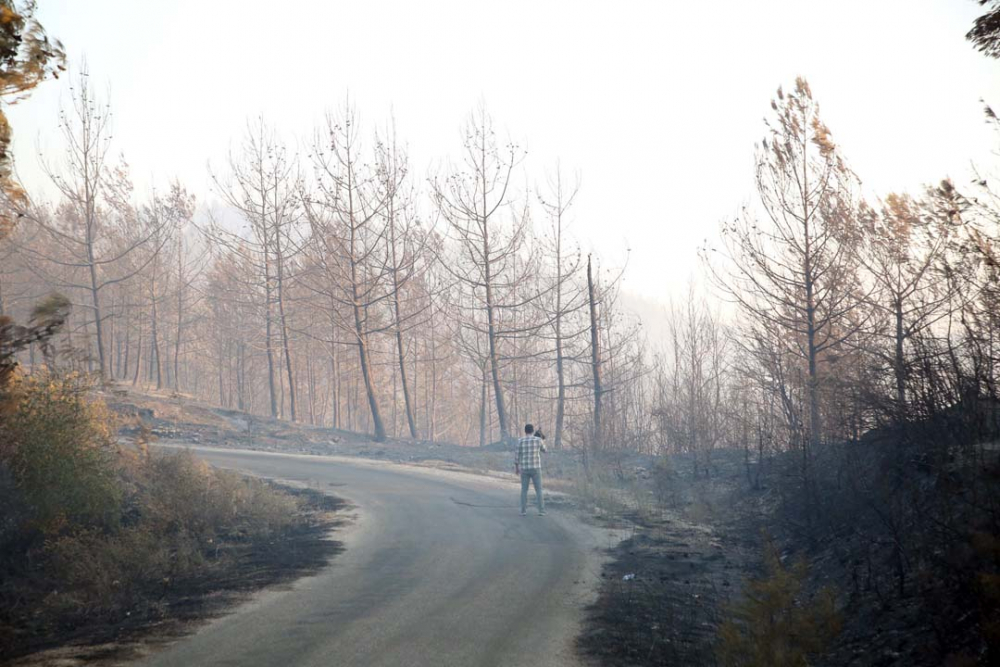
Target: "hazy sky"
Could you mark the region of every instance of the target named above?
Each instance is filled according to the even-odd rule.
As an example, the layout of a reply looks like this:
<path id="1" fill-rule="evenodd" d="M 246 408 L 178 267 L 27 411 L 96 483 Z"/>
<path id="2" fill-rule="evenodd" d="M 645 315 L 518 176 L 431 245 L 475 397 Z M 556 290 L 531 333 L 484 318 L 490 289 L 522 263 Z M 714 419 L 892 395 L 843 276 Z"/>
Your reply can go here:
<path id="1" fill-rule="evenodd" d="M 501 129 L 528 149 L 527 177 L 540 184 L 557 159 L 583 180 L 572 229 L 586 249 L 597 249 L 612 264 L 632 250 L 626 288 L 658 301 L 681 292 L 698 269 L 696 246 L 752 195 L 752 145 L 760 138 L 773 90 L 805 74 L 850 162 L 871 191 L 913 190 L 948 175 L 965 181 L 971 159 L 986 160 L 995 140 L 983 121 L 979 97 L 1000 105 L 1000 63 L 981 57 L 963 38 L 980 9 L 973 0 L 874 0 L 566 1 L 355 2 L 210 0 L 41 0 L 40 17 L 50 34 L 63 40 L 74 66 L 86 57 L 94 84 L 109 92 L 114 114 L 115 149 L 124 153 L 141 188 L 179 178 L 204 201 L 211 201 L 207 163 L 220 168 L 248 118 L 262 113 L 292 143 L 303 143 L 325 112 L 342 104 L 348 91 L 364 123 L 384 123 L 392 109 L 400 135 L 409 143 L 414 174 L 422 178 L 458 152 L 462 120 L 483 99 Z M 67 79 L 47 83 L 11 111 L 19 173 L 30 188 L 41 182 L 35 147 L 51 152 L 61 146 L 55 131 L 59 104 L 68 100 Z"/>

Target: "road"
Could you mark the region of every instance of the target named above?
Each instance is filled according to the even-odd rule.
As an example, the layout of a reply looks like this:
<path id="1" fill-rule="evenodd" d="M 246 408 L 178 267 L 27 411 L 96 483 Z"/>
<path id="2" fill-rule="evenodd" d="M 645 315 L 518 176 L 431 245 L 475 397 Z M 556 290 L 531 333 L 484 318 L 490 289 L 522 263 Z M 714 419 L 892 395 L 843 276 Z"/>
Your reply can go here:
<path id="1" fill-rule="evenodd" d="M 514 666 L 585 665 L 573 648 L 585 604 L 592 598 L 603 546 L 608 547 L 607 538 L 553 507 L 545 517 L 518 515 L 515 485 L 475 476 L 424 472 L 409 467 L 309 456 L 202 448 L 194 451 L 215 465 L 272 478 L 304 482 L 347 499 L 356 506 L 357 519 L 338 536 L 348 547 L 317 575 L 301 579 L 289 589 L 266 592 L 245 605 L 140 662 L 147 667 L 233 666 L 238 667 Z"/>

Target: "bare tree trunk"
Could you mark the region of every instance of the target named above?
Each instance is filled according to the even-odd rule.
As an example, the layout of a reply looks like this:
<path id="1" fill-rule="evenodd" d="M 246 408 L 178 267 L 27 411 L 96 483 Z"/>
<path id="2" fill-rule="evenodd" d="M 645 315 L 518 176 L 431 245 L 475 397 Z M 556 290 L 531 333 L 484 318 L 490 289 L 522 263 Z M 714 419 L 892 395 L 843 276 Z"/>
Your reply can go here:
<path id="1" fill-rule="evenodd" d="M 218 362 L 218 385 L 219 405 L 223 407 L 228 407 L 228 403 L 226 399 L 224 376 L 225 361 L 224 354 L 224 345 L 221 336 L 216 336 L 216 346 Z"/>
<path id="2" fill-rule="evenodd" d="M 393 296 L 393 308 L 395 320 L 395 335 L 401 384 L 407 421 L 411 438 L 417 439 L 418 435 L 413 410 L 407 379 L 404 348 L 401 323 L 401 312 L 399 294 L 400 287 L 399 282 L 397 252 L 395 234 L 395 224 L 393 220 L 389 226 L 391 260 L 392 264 Z M 391 210 L 390 216 L 395 213 Z"/>
<path id="3" fill-rule="evenodd" d="M 402 390 L 406 415 L 410 437 L 417 440 L 418 435 L 408 386 L 402 336 L 401 332 L 397 327 L 396 336 L 396 340 L 400 373 L 400 381 L 402 385 Z"/>
<path id="4" fill-rule="evenodd" d="M 135 368 L 132 383 L 133 387 L 137 385 L 140 373 L 141 363 L 143 321 L 140 316 L 139 323 L 139 328 L 137 338 Z"/>
<path id="5" fill-rule="evenodd" d="M 249 407 L 246 395 L 246 361 L 245 346 L 243 342 L 240 342 L 237 349 L 238 363 L 237 386 L 237 393 L 238 409 L 242 411 L 251 411 Z"/>
<path id="6" fill-rule="evenodd" d="M 901 416 L 906 407 L 906 364 L 904 344 L 905 340 L 904 334 L 902 304 L 898 300 L 893 304 L 895 317 L 894 356 L 894 371 L 896 387 L 896 398 L 897 408 Z"/>
<path id="7" fill-rule="evenodd" d="M 480 447 L 484 447 L 487 443 L 487 437 L 486 433 L 487 421 L 488 383 L 487 373 L 484 364 L 482 372 L 481 392 L 479 414 L 479 443 Z"/>
<path id="8" fill-rule="evenodd" d="M 432 317 L 430 321 L 430 346 L 431 350 L 430 365 L 431 378 L 428 382 L 425 372 L 425 403 L 428 403 L 425 413 L 429 408 L 428 429 L 428 439 L 435 442 L 438 433 L 437 428 L 437 401 L 438 397 L 437 390 L 438 386 L 437 349 L 436 327 L 437 317 Z M 429 385 L 430 391 L 430 396 L 426 398 L 426 389 Z"/>
<path id="9" fill-rule="evenodd" d="M 123 355 L 123 363 L 119 365 L 119 378 L 125 380 L 129 374 L 129 363 L 131 351 L 131 328 L 128 321 L 130 319 L 127 315 L 123 315 L 125 318 L 125 337 Z M 125 308 L 125 314 L 129 311 L 128 307 Z"/>
<path id="10" fill-rule="evenodd" d="M 116 320 L 115 301 L 112 294 L 108 317 L 107 341 L 108 349 L 108 365 L 107 374 L 108 378 L 113 378 L 115 369 L 115 359 L 114 352 L 116 348 Z"/>
<path id="11" fill-rule="evenodd" d="M 357 335 L 357 343 L 359 354 L 359 359 L 373 425 L 374 427 L 376 441 L 384 441 L 387 435 L 375 394 L 370 364 L 369 352 L 366 337 L 364 333 L 360 307 L 355 305 L 353 309 Z"/>
<path id="12" fill-rule="evenodd" d="M 155 293 L 152 283 L 150 285 L 151 311 L 151 357 L 150 361 L 152 365 L 155 357 L 155 364 L 156 390 L 162 389 L 162 369 L 158 331 L 157 299 Z"/>
<path id="13" fill-rule="evenodd" d="M 277 296 L 279 312 L 279 316 L 289 391 L 289 402 L 292 422 L 297 421 L 297 412 L 295 386 L 293 374 L 284 297 L 284 262 L 280 247 L 280 241 L 276 241 L 277 257 Z M 280 229 L 275 233 L 280 235 Z"/>
<path id="14" fill-rule="evenodd" d="M 265 345 L 268 369 L 268 376 L 271 418 L 278 418 L 277 389 L 275 385 L 275 368 L 273 344 L 272 319 L 272 300 L 271 296 L 272 290 L 270 272 L 270 260 L 265 257 Z M 269 252 L 265 247 L 265 253 Z"/>
<path id="15" fill-rule="evenodd" d="M 562 231 L 561 189 L 559 207 L 557 220 L 556 247 L 556 268 L 557 272 L 556 297 L 556 309 L 555 328 L 557 392 L 554 445 L 556 449 L 561 448 L 563 431 L 566 390 L 565 381 L 562 330 Z"/>
<path id="16" fill-rule="evenodd" d="M 94 316 L 99 365 L 99 372 L 102 378 L 105 377 L 106 369 L 103 335 L 103 323 L 100 294 L 94 250 L 94 204 L 91 198 L 89 179 L 85 178 L 86 186 L 87 213 L 86 232 L 86 247 L 92 305 Z"/>
<path id="17" fill-rule="evenodd" d="M 293 422 L 297 421 L 297 408 L 296 393 L 289 342 L 287 334 L 287 328 L 285 324 L 285 313 L 283 304 L 283 300 L 279 297 L 279 316 L 281 324 L 283 345 L 283 350 L 285 361 L 289 395 L 289 402 L 291 419 Z"/>
<path id="18" fill-rule="evenodd" d="M 595 287 L 592 275 L 591 259 L 588 255 L 587 272 L 588 294 L 591 330 L 591 355 L 593 379 L 593 398 L 594 402 L 593 411 L 594 446 L 596 451 L 602 444 L 603 427 L 602 422 L 602 400 L 603 388 L 601 382 L 601 367 L 600 340 L 598 324 L 596 296 Z"/>
<path id="19" fill-rule="evenodd" d="M 484 234 L 484 255 L 487 259 L 484 266 L 485 276 L 485 289 L 488 326 L 488 337 L 491 373 L 501 435 L 501 439 L 506 440 L 510 439 L 510 433 L 508 428 L 506 408 L 501 384 L 496 339 L 496 331 L 493 296 L 491 266 L 488 259 L 489 255 L 488 235 Z"/>
<path id="20" fill-rule="evenodd" d="M 334 304 L 331 298 L 330 315 L 331 338 L 330 345 L 330 375 L 331 413 L 331 426 L 336 429 L 341 427 L 341 410 L 340 406 L 341 396 L 337 349 L 337 328 Z"/>
<path id="21" fill-rule="evenodd" d="M 409 430 L 411 438 L 417 439 L 418 437 L 410 394 L 407 379 L 403 339 L 401 329 L 398 323 L 400 322 L 400 310 L 398 294 L 398 286 L 395 286 L 393 299 L 396 320 L 397 324 L 395 334 L 399 368 L 406 415 Z"/>
<path id="22" fill-rule="evenodd" d="M 179 365 L 184 316 L 184 286 L 183 263 L 183 245 L 179 236 L 177 256 L 178 254 L 177 313 L 174 345 L 173 366 L 173 384 L 175 391 L 180 392 L 181 388 L 180 384 Z"/>
<path id="23" fill-rule="evenodd" d="M 315 425 L 316 421 L 315 398 L 316 380 L 312 356 L 307 353 L 306 357 L 309 398 L 308 406 L 309 410 L 309 421 L 310 425 Z"/>

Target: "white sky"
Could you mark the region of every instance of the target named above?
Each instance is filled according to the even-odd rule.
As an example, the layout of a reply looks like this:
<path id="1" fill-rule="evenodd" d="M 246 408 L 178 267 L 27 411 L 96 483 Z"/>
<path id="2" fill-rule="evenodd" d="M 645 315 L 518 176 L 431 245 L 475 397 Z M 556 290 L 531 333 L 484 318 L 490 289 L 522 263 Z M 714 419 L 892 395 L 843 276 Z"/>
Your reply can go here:
<path id="1" fill-rule="evenodd" d="M 204 201 L 211 201 L 207 163 L 222 167 L 229 145 L 240 137 L 247 118 L 262 114 L 291 142 L 304 141 L 326 112 L 342 104 L 348 91 L 364 123 L 383 124 L 393 110 L 401 137 L 409 143 L 413 172 L 422 177 L 460 149 L 459 128 L 468 113 L 483 99 L 501 129 L 528 149 L 527 174 L 540 185 L 557 158 L 583 178 L 573 229 L 585 249 L 597 249 L 608 263 L 619 263 L 631 247 L 626 289 L 658 302 L 682 293 L 699 267 L 695 248 L 752 194 L 752 147 L 761 135 L 773 90 L 805 74 L 850 162 L 870 190 L 916 190 L 947 175 L 966 181 L 970 159 L 985 160 L 995 140 L 982 117 L 980 97 L 1000 105 L 1000 63 L 980 56 L 963 37 L 980 9 L 973 0 L 675 0 L 446 2 L 179 0 L 41 0 L 39 15 L 49 34 L 62 39 L 74 64 L 85 57 L 98 90 L 109 89 L 114 115 L 115 148 L 124 153 L 141 188 L 179 178 Z M 57 110 L 68 98 L 66 78 L 46 84 L 10 111 L 19 173 L 29 188 L 42 184 L 35 149 L 58 150 Z"/>

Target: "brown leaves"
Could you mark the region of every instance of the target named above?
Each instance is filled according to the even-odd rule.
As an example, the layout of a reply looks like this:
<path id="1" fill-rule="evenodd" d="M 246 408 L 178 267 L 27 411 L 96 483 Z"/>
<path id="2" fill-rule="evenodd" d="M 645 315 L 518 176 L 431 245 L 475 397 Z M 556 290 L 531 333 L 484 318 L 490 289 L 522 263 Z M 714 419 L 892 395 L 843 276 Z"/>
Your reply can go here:
<path id="1" fill-rule="evenodd" d="M 65 296 L 54 294 L 46 298 L 35 308 L 29 326 L 18 325 L 6 317 L 0 317 L 0 395 L 4 393 L 4 388 L 10 380 L 17 364 L 16 356 L 19 351 L 34 343 L 39 343 L 44 354 L 50 354 L 49 341 L 67 320 L 70 310 L 70 302 Z"/>
<path id="2" fill-rule="evenodd" d="M 765 150 L 779 168 L 784 169 L 787 165 L 803 159 L 804 145 L 808 143 L 818 148 L 820 160 L 830 168 L 841 172 L 845 171 L 830 129 L 820 118 L 818 106 L 813 99 L 811 88 L 805 78 L 800 77 L 795 80 L 794 91 L 786 94 L 780 86 L 777 92 L 777 98 L 771 100 L 771 107 L 774 114 L 766 123 L 772 135 L 772 141 L 764 143 Z"/>
<path id="3" fill-rule="evenodd" d="M 58 40 L 50 41 L 43 28 L 34 17 L 36 3 L 31 0 L 18 7 L 13 0 L 0 0 L 0 97 L 5 104 L 14 104 L 48 76 L 58 77 L 58 73 L 65 69 L 65 53 L 62 45 Z M 0 190 L 6 200 L 0 214 L 0 239 L 11 230 L 27 200 L 23 190 L 12 179 L 12 158 L 9 151 L 11 140 L 11 129 L 5 115 L 0 110 Z"/>
<path id="4" fill-rule="evenodd" d="M 65 54 L 62 44 L 57 40 L 50 41 L 43 28 L 34 17 L 35 1 L 27 2 L 19 9 L 12 0 L 0 0 L 0 67 L 0 98 L 27 92 L 49 76 L 57 77 L 65 68 Z M 6 100 L 11 103 L 16 100 Z"/>
<path id="5" fill-rule="evenodd" d="M 802 76 L 796 78 L 795 86 L 797 95 L 806 99 L 812 102 L 812 93 L 808 81 Z"/>
<path id="6" fill-rule="evenodd" d="M 830 158 L 834 156 L 836 152 L 836 145 L 832 139 L 832 134 L 828 127 L 823 123 L 818 116 L 813 116 L 812 123 L 813 134 L 812 141 L 819 149 L 821 154 L 824 158 Z"/>

